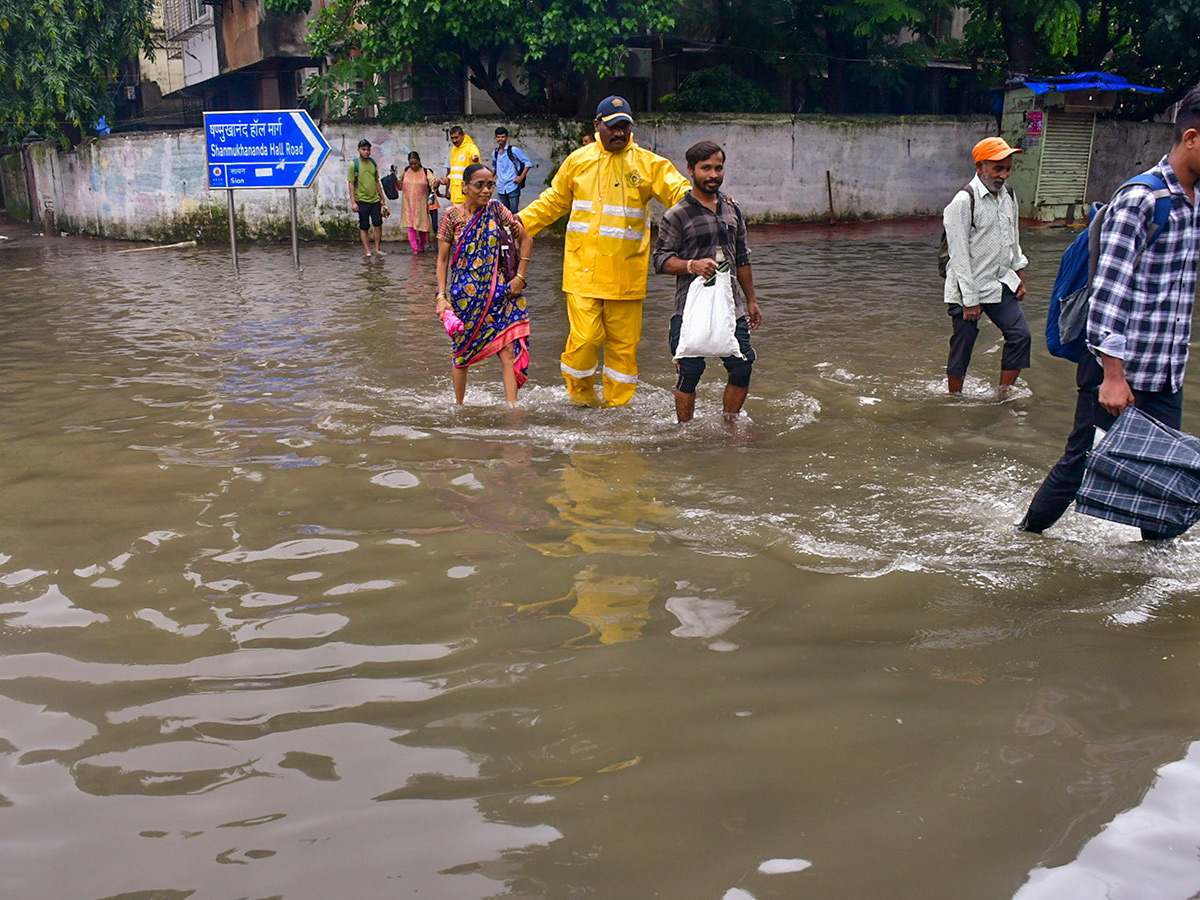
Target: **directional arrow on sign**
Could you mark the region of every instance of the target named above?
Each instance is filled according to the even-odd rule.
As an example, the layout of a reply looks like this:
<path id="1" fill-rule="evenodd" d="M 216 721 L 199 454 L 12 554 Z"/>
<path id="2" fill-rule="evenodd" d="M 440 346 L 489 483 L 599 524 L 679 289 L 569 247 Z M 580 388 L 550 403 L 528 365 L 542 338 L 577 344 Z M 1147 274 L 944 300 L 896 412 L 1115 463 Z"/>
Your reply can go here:
<path id="1" fill-rule="evenodd" d="M 296 125 L 305 135 L 312 146 L 312 151 L 307 159 L 298 179 L 307 187 L 318 168 L 330 151 L 330 146 L 319 132 L 307 113 L 303 111 L 293 111 L 292 115 Z"/>
<path id="2" fill-rule="evenodd" d="M 210 189 L 275 188 L 309 187 L 330 151 L 330 146 L 305 110 L 270 110 L 263 111 L 206 112 L 204 116 L 207 165 Z"/>

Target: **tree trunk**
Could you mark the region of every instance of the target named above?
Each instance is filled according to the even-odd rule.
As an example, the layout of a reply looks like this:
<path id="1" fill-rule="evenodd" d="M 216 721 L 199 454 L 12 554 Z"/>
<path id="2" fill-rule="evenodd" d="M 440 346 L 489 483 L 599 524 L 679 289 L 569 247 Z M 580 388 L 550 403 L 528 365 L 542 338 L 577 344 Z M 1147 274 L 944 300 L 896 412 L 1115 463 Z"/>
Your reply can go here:
<path id="1" fill-rule="evenodd" d="M 1038 58 L 1038 46 L 1035 17 L 1030 13 L 1019 8 L 1019 0 L 1004 0 L 1000 4 L 999 14 L 1004 46 L 1008 61 L 1008 71 L 1010 75 L 1026 75 L 1035 74 Z"/>
<path id="2" fill-rule="evenodd" d="M 475 86 L 485 91 L 506 117 L 513 117 L 542 111 L 537 101 L 519 92 L 509 79 L 500 81 L 494 71 L 490 71 L 478 53 L 463 52 L 463 59 L 468 68 L 470 82 Z"/>

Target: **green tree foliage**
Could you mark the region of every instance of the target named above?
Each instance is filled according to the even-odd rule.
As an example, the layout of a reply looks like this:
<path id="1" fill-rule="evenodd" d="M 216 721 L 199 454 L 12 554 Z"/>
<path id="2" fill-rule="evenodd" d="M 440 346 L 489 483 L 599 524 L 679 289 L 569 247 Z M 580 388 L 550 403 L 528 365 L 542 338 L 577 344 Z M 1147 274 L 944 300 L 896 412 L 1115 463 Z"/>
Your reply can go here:
<path id="1" fill-rule="evenodd" d="M 1164 88 L 1164 94 L 1151 97 L 1131 95 L 1121 97 L 1126 110 L 1152 116 L 1175 102 L 1197 79 L 1200 68 L 1200 45 L 1195 36 L 1195 23 L 1200 15 L 1200 0 L 965 0 L 971 16 L 967 26 L 967 57 L 979 60 L 997 85 L 1011 75 L 1054 75 L 1080 71 L 1104 71 L 1120 74 L 1132 82 Z"/>
<path id="2" fill-rule="evenodd" d="M 444 0 L 328 0 L 309 33 L 314 51 L 339 60 L 313 84 L 312 100 L 338 110 L 355 110 L 386 101 L 375 82 L 376 73 L 414 68 L 415 77 L 455 84 L 465 64 L 472 83 L 487 92 L 507 115 L 541 112 L 575 115 L 588 79 L 618 73 L 629 36 L 662 33 L 709 46 L 704 67 L 728 66 L 732 78 L 759 84 L 786 101 L 776 108 L 839 113 L 902 107 L 929 83 L 928 63 L 938 59 L 962 62 L 970 68 L 939 77 L 966 104 L 1017 74 L 1052 75 L 1100 69 L 1167 90 L 1161 97 L 1122 96 L 1125 109 L 1151 115 L 1178 99 L 1200 72 L 1200 43 L 1193 34 L 1200 17 L 1200 0 L 677 0 L 488 0 L 472 4 Z M 948 40 L 945 27 L 959 6 L 970 11 L 963 40 Z M 713 96 L 711 85 L 701 104 L 744 107 L 750 100 Z M 519 85 L 505 79 L 507 66 L 525 69 Z M 694 105 L 680 92 L 671 103 Z"/>
<path id="3" fill-rule="evenodd" d="M 685 32 L 711 45 L 710 57 L 731 66 L 736 73 L 761 82 L 787 81 L 793 85 L 792 109 L 846 112 L 870 107 L 869 99 L 903 90 L 906 79 L 921 71 L 932 54 L 934 41 L 928 35 L 939 13 L 949 13 L 951 0 L 693 0 L 682 5 L 681 20 Z M 898 40 L 904 30 L 914 39 Z"/>
<path id="4" fill-rule="evenodd" d="M 723 64 L 691 73 L 682 80 L 676 93 L 660 98 L 659 109 L 684 112 L 731 112 L 762 113 L 778 111 L 778 103 L 770 93 L 755 83 L 732 72 L 729 66 Z"/>
<path id="5" fill-rule="evenodd" d="M 112 115 L 113 106 L 109 88 L 121 64 L 135 56 L 140 49 L 150 53 L 150 17 L 153 0 L 0 0 L 0 111 L 0 145 L 15 145 L 31 130 L 66 144 L 76 139 L 102 116 Z"/>
<path id="6" fill-rule="evenodd" d="M 674 0 L 484 0 L 466 3 L 447 0 L 329 0 L 310 27 L 309 42 L 316 54 L 332 54 L 337 61 L 313 82 L 313 101 L 329 101 L 333 108 L 361 109 L 380 100 L 370 81 L 376 72 L 401 71 L 410 66 L 443 78 L 456 78 L 464 64 L 474 85 L 485 91 L 507 115 L 541 112 L 575 115 L 588 76 L 605 77 L 620 72 L 628 36 L 668 31 L 673 25 Z M 503 76 L 502 63 L 523 67 L 526 74 L 519 86 Z"/>
<path id="7" fill-rule="evenodd" d="M 1200 0 L 681 0 L 678 32 L 712 45 L 705 62 L 725 63 L 736 73 L 761 83 L 792 86 L 791 108 L 839 113 L 886 107 L 927 77 L 928 62 L 937 59 L 966 63 L 970 70 L 949 76 L 977 95 L 1003 85 L 1013 75 L 1055 75 L 1092 70 L 1118 73 L 1133 82 L 1165 88 L 1164 95 L 1121 95 L 1124 110 L 1147 115 L 1163 110 L 1195 84 L 1200 70 L 1200 42 L 1195 39 L 1195 22 L 1200 20 Z M 958 6 L 969 11 L 964 40 L 948 40 L 945 26 Z"/>
<path id="8" fill-rule="evenodd" d="M 1182 98 L 1186 92 L 1200 81 L 1200 43 L 1196 36 L 1196 24 L 1200 19 L 1200 0 L 1142 0 L 1138 37 L 1135 47 L 1127 34 L 1113 42 L 1111 69 L 1133 81 L 1163 88 L 1165 94 L 1151 98 L 1141 97 L 1137 111 L 1146 116 L 1157 114 Z"/>
<path id="9" fill-rule="evenodd" d="M 264 11 L 269 14 L 280 15 L 290 15 L 308 13 L 311 8 L 311 0 L 263 0 Z"/>

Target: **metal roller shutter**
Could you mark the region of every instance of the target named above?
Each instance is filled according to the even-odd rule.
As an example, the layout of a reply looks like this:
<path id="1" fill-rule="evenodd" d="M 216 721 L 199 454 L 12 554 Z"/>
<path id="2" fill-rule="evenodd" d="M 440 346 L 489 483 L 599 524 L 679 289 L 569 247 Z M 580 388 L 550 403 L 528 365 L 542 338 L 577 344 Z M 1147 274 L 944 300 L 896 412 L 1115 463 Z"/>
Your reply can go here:
<path id="1" fill-rule="evenodd" d="M 1039 171 L 1036 205 L 1084 204 L 1089 173 L 1095 117 L 1093 112 L 1068 112 L 1053 110 L 1047 111 Z"/>

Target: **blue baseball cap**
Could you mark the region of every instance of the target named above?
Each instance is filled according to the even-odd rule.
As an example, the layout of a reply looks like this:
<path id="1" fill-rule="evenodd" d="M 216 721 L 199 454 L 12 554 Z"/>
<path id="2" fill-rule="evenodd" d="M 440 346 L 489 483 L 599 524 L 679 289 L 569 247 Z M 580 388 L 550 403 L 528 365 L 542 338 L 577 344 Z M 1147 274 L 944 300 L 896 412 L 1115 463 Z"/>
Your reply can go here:
<path id="1" fill-rule="evenodd" d="M 601 101 L 596 110 L 596 117 L 606 124 L 611 124 L 621 121 L 629 121 L 632 125 L 634 121 L 630 113 L 630 104 L 622 97 L 614 95 L 608 97 Z"/>

